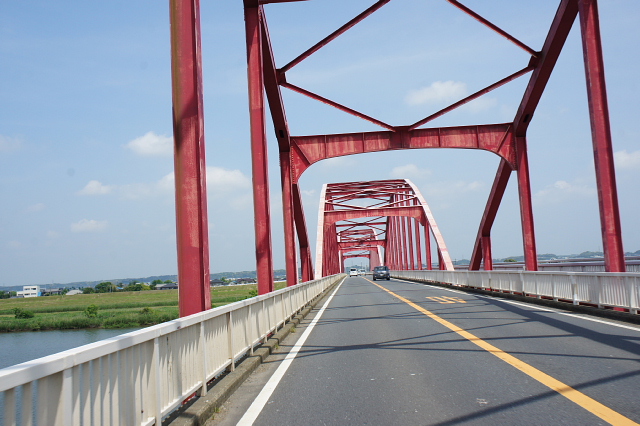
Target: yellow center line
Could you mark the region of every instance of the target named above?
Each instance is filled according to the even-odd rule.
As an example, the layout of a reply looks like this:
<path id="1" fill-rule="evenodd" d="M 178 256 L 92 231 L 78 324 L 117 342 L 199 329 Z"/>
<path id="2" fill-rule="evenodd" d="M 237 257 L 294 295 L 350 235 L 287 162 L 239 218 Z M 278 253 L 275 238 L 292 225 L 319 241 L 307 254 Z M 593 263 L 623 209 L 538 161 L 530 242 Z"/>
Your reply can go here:
<path id="1" fill-rule="evenodd" d="M 505 352 L 469 332 L 438 316 L 409 300 L 401 296 L 374 282 L 370 281 L 373 284 L 414 308 L 429 317 L 507 363 L 511 365 L 544 385 L 555 391 L 605 421 L 613 425 L 620 426 L 640 426 L 639 424 L 564 383 L 554 378 L 532 366 Z"/>

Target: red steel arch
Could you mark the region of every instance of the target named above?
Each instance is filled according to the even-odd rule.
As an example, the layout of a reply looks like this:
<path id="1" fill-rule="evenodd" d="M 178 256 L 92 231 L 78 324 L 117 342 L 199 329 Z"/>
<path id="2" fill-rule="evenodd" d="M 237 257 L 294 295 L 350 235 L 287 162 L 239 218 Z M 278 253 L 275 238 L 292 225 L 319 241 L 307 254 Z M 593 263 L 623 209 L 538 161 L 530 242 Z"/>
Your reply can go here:
<path id="1" fill-rule="evenodd" d="M 313 276 L 310 247 L 298 184 L 301 174 L 312 164 L 323 159 L 358 153 L 401 149 L 438 148 L 483 149 L 501 156 L 501 162 L 479 227 L 470 267 L 477 270 L 484 259 L 484 269 L 491 269 L 491 229 L 511 172 L 517 172 L 525 263 L 527 270 L 538 270 L 527 153 L 527 130 L 573 24 L 579 18 L 583 49 L 606 271 L 623 272 L 625 268 L 601 43 L 597 0 L 560 0 L 546 38 L 539 50 L 530 47 L 456 0 L 444 0 L 526 52 L 530 58 L 518 66 L 520 70 L 412 124 L 392 125 L 287 82 L 288 71 L 392 0 L 380 0 L 283 66 L 277 67 L 268 30 L 264 5 L 282 3 L 277 7 L 286 7 L 286 3 L 305 0 L 243 0 L 246 29 L 250 122 L 258 284 L 259 294 L 273 291 L 273 273 L 268 176 L 265 93 L 278 143 L 281 172 L 287 278 L 288 286 L 298 282 L 297 259 L 299 255 L 303 281 Z M 176 187 L 177 233 L 179 260 L 178 270 L 181 284 L 181 316 L 206 309 L 211 305 L 207 295 L 209 269 L 206 200 L 206 185 L 204 181 L 204 144 L 199 9 L 199 0 L 170 0 Z M 307 136 L 295 136 L 290 133 L 281 92 L 282 86 L 380 126 L 383 131 Z M 422 128 L 425 124 L 485 94 L 526 74 L 530 76 L 513 122 L 444 128 Z"/>
<path id="2" fill-rule="evenodd" d="M 344 259 L 350 257 L 374 257 L 373 252 L 379 257 L 373 262 L 378 262 L 380 258 L 379 250 L 384 249 L 383 263 L 394 269 L 402 270 L 413 269 L 432 269 L 431 256 L 431 238 L 435 241 L 439 260 L 438 264 L 441 269 L 454 270 L 446 245 L 433 216 L 425 200 L 412 182 L 406 179 L 389 180 L 324 184 L 322 189 L 318 217 L 318 233 L 315 264 L 316 278 L 337 273 L 344 272 Z"/>

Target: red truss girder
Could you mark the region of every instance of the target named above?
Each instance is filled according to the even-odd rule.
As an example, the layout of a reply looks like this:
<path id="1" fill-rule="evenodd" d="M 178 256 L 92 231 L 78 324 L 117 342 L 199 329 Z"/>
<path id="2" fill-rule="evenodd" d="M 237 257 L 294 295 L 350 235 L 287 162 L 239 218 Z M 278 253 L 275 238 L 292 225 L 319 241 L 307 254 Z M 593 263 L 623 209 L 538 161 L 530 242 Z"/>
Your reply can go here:
<path id="1" fill-rule="evenodd" d="M 384 263 L 395 269 L 422 269 L 422 265 L 426 265 L 427 269 L 431 269 L 430 242 L 433 237 L 436 242 L 440 268 L 452 270 L 453 266 L 446 246 L 431 212 L 426 202 L 415 186 L 410 181 L 403 179 L 382 181 L 336 183 L 324 185 L 321 196 L 318 219 L 318 237 L 316 253 L 316 277 L 342 272 L 344 268 L 343 259 L 355 257 L 369 257 L 371 267 L 380 264 L 380 249 L 384 249 Z M 421 254 L 426 253 L 426 260 Z"/>
<path id="2" fill-rule="evenodd" d="M 266 94 L 278 143 L 282 184 L 287 281 L 289 285 L 297 283 L 297 263 L 299 257 L 303 280 L 307 280 L 313 275 L 308 237 L 297 183 L 301 175 L 310 165 L 327 158 L 370 152 L 404 149 L 439 148 L 480 149 L 495 153 L 502 161 L 478 231 L 471 268 L 479 268 L 483 258 L 485 268 L 491 268 L 491 228 L 511 172 L 516 170 L 522 221 L 522 236 L 527 270 L 537 270 L 535 238 L 528 166 L 526 132 L 570 30 L 579 14 L 588 86 L 587 90 L 589 102 L 606 268 L 611 272 L 624 271 L 624 262 L 606 94 L 596 0 L 561 0 L 542 49 L 537 51 L 456 0 L 446 0 L 458 9 L 529 54 L 528 62 L 520 64 L 519 70 L 412 124 L 392 125 L 314 93 L 287 81 L 287 72 L 392 0 L 380 0 L 308 49 L 280 69 L 276 66 L 262 5 L 304 0 L 244 0 L 246 22 L 254 183 L 254 205 L 256 209 L 256 251 L 260 292 L 271 291 L 272 258 L 270 236 L 266 138 L 264 131 L 265 106 L 261 94 Z M 281 86 L 383 127 L 383 131 L 309 136 L 294 136 L 290 134 L 281 93 Z M 428 122 L 530 72 L 529 82 L 512 123 L 439 128 L 419 128 Z M 384 224 L 385 230 L 411 235 L 416 228 L 408 218 L 420 218 L 409 202 L 396 210 L 401 214 Z M 336 233 L 343 228 L 342 220 L 351 220 L 353 216 L 327 203 L 327 216 L 333 222 L 329 226 Z M 197 70 L 201 61 L 198 40 L 192 42 L 194 56 L 182 56 L 174 49 L 174 63 L 185 63 Z M 394 252 L 392 247 L 386 247 L 395 263 L 410 266 L 411 253 Z M 377 206 L 372 214 L 382 215 L 395 206 Z M 181 32 L 172 32 L 172 41 L 181 37 Z M 192 28 L 199 33 L 196 13 Z M 338 249 L 331 254 L 339 261 L 341 255 Z M 192 3 L 197 11 L 198 0 L 187 0 Z M 430 247 L 425 245 L 424 250 L 429 253 Z M 204 240 L 204 231 L 198 233 Z M 427 254 L 428 268 L 431 257 Z"/>
<path id="3" fill-rule="evenodd" d="M 511 123 L 503 124 L 446 128 L 420 129 L 413 130 L 399 129 L 394 132 L 388 131 L 324 135 L 297 137 L 291 137 L 291 158 L 294 181 L 298 181 L 303 172 L 311 165 L 321 160 L 334 157 L 372 152 L 407 149 L 440 148 L 478 149 L 495 153 L 510 163 L 515 169 L 516 163 L 515 141 Z"/>

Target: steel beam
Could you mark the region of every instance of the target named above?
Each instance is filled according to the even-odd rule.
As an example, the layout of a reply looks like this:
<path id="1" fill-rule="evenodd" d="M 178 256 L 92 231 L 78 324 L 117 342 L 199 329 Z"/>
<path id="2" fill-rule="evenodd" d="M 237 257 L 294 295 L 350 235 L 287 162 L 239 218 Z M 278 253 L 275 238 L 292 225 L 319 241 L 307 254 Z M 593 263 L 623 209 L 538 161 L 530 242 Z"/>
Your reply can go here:
<path id="1" fill-rule="evenodd" d="M 531 271 L 538 271 L 538 266 L 533 215 L 530 181 L 526 138 L 521 137 L 516 138 L 518 163 L 517 173 L 520 205 L 525 265 L 526 270 Z"/>
<path id="2" fill-rule="evenodd" d="M 511 166 L 505 161 L 501 159 L 490 193 L 481 221 L 470 261 L 469 270 L 479 270 L 481 262 L 483 258 L 483 247 L 482 238 L 490 236 L 491 230 L 508 183 L 512 170 Z"/>
<path id="3" fill-rule="evenodd" d="M 261 16 L 260 7 L 248 5 L 246 1 L 244 10 L 247 42 L 247 54 L 250 124 L 252 163 L 253 191 L 256 252 L 256 266 L 258 282 L 258 294 L 265 294 L 273 291 L 273 263 L 271 231 L 267 147 L 267 141 L 265 129 L 264 86 L 263 76 Z"/>
<path id="4" fill-rule="evenodd" d="M 514 131 L 516 136 L 526 136 L 526 131 L 530 123 L 543 92 L 546 86 L 567 38 L 578 12 L 577 0 L 562 0 L 557 11 L 538 59 L 535 63 L 535 69 L 532 74 L 517 112 L 514 121 Z"/>
<path id="5" fill-rule="evenodd" d="M 604 65 L 600 33 L 597 0 L 578 0 L 588 97 L 594 154 L 603 246 L 605 259 L 605 267 L 607 272 L 626 272 L 626 267 L 623 246 L 617 191 L 610 124 L 604 72 Z"/>
<path id="6" fill-rule="evenodd" d="M 206 310 L 211 309 L 207 202 L 202 80 L 199 0 L 170 0 L 173 116 L 174 142 L 174 155 L 177 247 L 179 290 L 179 310 L 182 317 Z"/>

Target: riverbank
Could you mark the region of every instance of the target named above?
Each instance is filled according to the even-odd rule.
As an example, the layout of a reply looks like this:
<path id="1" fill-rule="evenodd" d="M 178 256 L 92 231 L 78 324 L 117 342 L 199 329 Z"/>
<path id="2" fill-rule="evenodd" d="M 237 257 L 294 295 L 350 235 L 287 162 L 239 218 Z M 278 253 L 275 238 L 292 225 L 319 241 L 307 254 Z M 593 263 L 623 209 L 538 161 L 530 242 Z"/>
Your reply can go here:
<path id="1" fill-rule="evenodd" d="M 101 328 L 114 329 L 131 328 L 149 326 L 178 318 L 178 290 L 153 290 L 147 291 L 86 294 L 67 296 L 52 296 L 18 299 L 0 299 L 0 332 L 83 329 Z M 256 284 L 215 287 L 211 289 L 212 308 L 248 298 L 257 294 Z M 16 315 L 21 312 L 30 312 L 34 316 L 24 315 Z M 285 283 L 276 283 L 276 288 L 283 288 Z"/>

